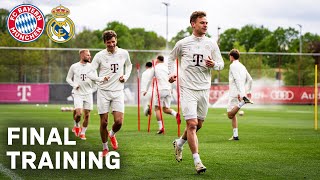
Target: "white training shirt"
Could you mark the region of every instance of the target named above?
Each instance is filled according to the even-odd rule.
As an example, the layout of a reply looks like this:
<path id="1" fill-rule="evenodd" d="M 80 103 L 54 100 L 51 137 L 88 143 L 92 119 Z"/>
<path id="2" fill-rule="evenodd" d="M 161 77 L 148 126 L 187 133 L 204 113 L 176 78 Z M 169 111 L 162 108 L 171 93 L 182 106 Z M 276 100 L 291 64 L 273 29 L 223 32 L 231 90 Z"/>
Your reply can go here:
<path id="1" fill-rule="evenodd" d="M 230 65 L 229 76 L 229 96 L 232 97 L 237 97 L 239 94 L 241 98 L 244 96 L 246 96 L 246 93 L 251 93 L 252 85 L 252 81 L 253 81 L 251 76 L 248 72 L 245 66 L 238 60 L 234 60 Z M 247 90 L 246 88 L 247 85 Z"/>
<path id="2" fill-rule="evenodd" d="M 171 86 L 172 86 L 170 82 L 169 81 L 169 73 L 168 66 L 164 63 L 157 63 L 152 70 L 152 75 L 157 78 L 158 86 L 158 90 L 171 90 Z"/>
<path id="3" fill-rule="evenodd" d="M 100 78 L 101 77 L 106 77 L 104 76 L 110 77 L 109 80 L 99 84 L 98 88 L 101 89 L 110 91 L 114 91 L 123 90 L 124 88 L 124 83 L 119 82 L 119 78 L 123 75 L 123 76 L 126 82 L 130 76 L 132 68 L 132 66 L 129 55 L 128 51 L 121 48 L 116 47 L 116 49 L 114 53 L 109 52 L 105 49 L 99 52 L 95 55 L 91 64 L 94 69 L 98 69 Z"/>
<path id="4" fill-rule="evenodd" d="M 93 81 L 103 81 L 105 77 L 98 77 L 96 72 L 92 67 L 90 63 L 85 63 L 83 64 L 79 62 L 72 64 L 69 70 L 67 75 L 66 80 L 73 88 L 72 92 L 75 94 L 84 95 L 88 94 L 93 93 L 93 89 L 94 83 Z M 79 86 L 79 87 L 78 91 L 76 88 Z"/>
<path id="5" fill-rule="evenodd" d="M 211 85 L 211 73 L 212 69 L 217 70 L 222 70 L 224 67 L 224 62 L 221 55 L 220 50 L 217 44 L 214 40 L 209 38 L 205 36 L 201 37 L 197 37 L 193 35 L 191 35 L 177 42 L 175 46 L 170 54 L 168 61 L 170 77 L 172 74 L 176 74 L 175 64 L 176 58 L 180 58 L 181 65 L 179 67 L 179 80 L 180 86 L 185 87 L 189 89 L 196 90 L 201 90 L 210 89 Z M 213 68 L 210 68 L 205 65 L 205 59 L 209 59 L 209 57 L 216 62 Z"/>
<path id="6" fill-rule="evenodd" d="M 148 92 L 152 93 L 151 92 L 152 87 L 150 87 L 151 81 L 152 83 L 153 74 L 152 67 L 150 68 L 148 68 L 142 73 L 141 78 L 141 92 L 143 93 L 147 92 L 150 93 Z"/>

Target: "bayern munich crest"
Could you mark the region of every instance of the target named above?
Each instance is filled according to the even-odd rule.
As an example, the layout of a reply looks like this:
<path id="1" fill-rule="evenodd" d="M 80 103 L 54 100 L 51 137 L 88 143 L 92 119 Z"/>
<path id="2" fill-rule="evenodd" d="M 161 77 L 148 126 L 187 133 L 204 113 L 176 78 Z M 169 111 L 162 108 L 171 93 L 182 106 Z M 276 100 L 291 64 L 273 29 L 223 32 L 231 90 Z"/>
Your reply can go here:
<path id="1" fill-rule="evenodd" d="M 9 32 L 12 37 L 18 41 L 23 42 L 30 42 L 34 41 L 40 37 L 44 31 L 45 27 L 45 21 L 44 16 L 40 9 L 37 7 L 33 5 L 29 4 L 21 4 L 12 9 L 8 16 L 7 23 L 7 27 Z"/>
<path id="2" fill-rule="evenodd" d="M 59 7 L 53 8 L 51 12 L 54 17 L 48 22 L 47 27 L 47 33 L 50 39 L 55 42 L 59 43 L 63 43 L 68 41 L 74 36 L 75 28 L 73 21 L 68 17 L 67 17 L 70 13 L 69 9 L 61 5 Z"/>

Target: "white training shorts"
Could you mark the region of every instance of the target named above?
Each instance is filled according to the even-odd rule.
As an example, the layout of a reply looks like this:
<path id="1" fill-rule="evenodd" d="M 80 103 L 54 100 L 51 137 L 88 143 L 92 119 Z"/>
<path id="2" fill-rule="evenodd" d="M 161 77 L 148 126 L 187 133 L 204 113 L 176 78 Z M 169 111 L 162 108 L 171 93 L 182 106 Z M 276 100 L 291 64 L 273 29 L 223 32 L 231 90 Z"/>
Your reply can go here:
<path id="1" fill-rule="evenodd" d="M 159 90 L 160 98 L 160 106 L 163 107 L 170 108 L 171 102 L 171 96 L 172 98 L 171 90 Z M 159 106 L 158 97 L 157 93 L 155 93 L 154 96 L 154 100 L 153 102 L 154 106 Z"/>
<path id="2" fill-rule="evenodd" d="M 185 120 L 194 119 L 204 120 L 206 117 L 208 111 L 209 99 L 209 94 L 210 90 L 209 89 L 203 90 L 194 90 L 183 87 L 181 87 L 181 98 L 180 98 L 183 116 L 184 116 Z"/>
<path id="3" fill-rule="evenodd" d="M 79 109 L 79 108 L 89 110 L 93 110 L 93 97 L 92 92 L 91 94 L 81 95 L 77 94 L 73 94 L 74 102 L 74 108 Z"/>
<path id="4" fill-rule="evenodd" d="M 227 112 L 230 112 L 233 108 L 239 104 L 239 102 L 238 97 L 229 97 L 228 102 L 227 108 Z"/>
<path id="5" fill-rule="evenodd" d="M 104 114 L 109 112 L 109 111 L 111 107 L 111 112 L 115 111 L 124 113 L 124 94 L 123 90 L 115 91 L 111 91 L 98 89 L 97 94 L 97 104 L 98 114 Z"/>

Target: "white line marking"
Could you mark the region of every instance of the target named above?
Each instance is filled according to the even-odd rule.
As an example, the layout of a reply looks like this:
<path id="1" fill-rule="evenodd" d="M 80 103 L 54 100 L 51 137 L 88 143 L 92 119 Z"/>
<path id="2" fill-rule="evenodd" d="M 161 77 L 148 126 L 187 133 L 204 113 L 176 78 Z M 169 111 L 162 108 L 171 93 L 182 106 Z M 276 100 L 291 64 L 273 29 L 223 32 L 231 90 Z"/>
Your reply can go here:
<path id="1" fill-rule="evenodd" d="M 16 174 L 10 170 L 5 167 L 0 163 L 0 172 L 4 174 L 12 179 L 17 180 L 21 180 L 23 179 Z"/>

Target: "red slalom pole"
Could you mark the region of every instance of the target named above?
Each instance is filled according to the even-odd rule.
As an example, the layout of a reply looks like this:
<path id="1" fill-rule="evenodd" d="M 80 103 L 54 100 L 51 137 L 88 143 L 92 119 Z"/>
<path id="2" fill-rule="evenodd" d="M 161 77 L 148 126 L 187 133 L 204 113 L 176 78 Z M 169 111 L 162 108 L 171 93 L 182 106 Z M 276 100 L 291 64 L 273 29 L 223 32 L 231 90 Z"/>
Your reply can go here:
<path id="1" fill-rule="evenodd" d="M 160 110 L 160 116 L 163 130 L 163 134 L 165 134 L 164 121 L 162 114 L 162 109 L 160 100 L 160 96 L 158 88 L 158 82 L 156 78 L 155 77 L 156 86 L 158 101 L 158 106 Z"/>
<path id="2" fill-rule="evenodd" d="M 137 86 L 138 102 L 138 131 L 140 131 L 140 64 L 138 64 L 140 63 L 136 64 L 137 72 Z"/>
<path id="3" fill-rule="evenodd" d="M 155 77 L 153 75 L 152 82 L 152 91 L 150 103 L 150 114 L 148 118 L 148 132 L 150 132 L 150 128 L 152 113 L 153 104 L 154 90 Z M 154 62 L 152 59 L 152 66 L 154 69 Z"/>
<path id="4" fill-rule="evenodd" d="M 180 127 L 181 123 L 180 110 L 180 94 L 179 79 L 179 70 L 178 72 L 179 66 L 179 62 L 177 57 L 176 62 L 176 66 L 177 72 L 176 74 L 177 78 L 176 76 L 177 80 L 176 79 L 177 83 L 176 87 L 177 91 L 177 101 L 178 115 L 176 121 L 177 119 L 178 131 L 178 137 L 180 137 Z"/>
<path id="5" fill-rule="evenodd" d="M 148 132 L 150 132 L 150 125 L 152 114 L 153 101 L 154 89 L 154 77 L 152 80 L 152 91 L 150 103 L 150 113 L 148 117 Z"/>
<path id="6" fill-rule="evenodd" d="M 162 114 L 161 104 L 160 99 L 160 95 L 158 87 L 158 83 L 157 79 L 155 75 L 155 62 L 154 62 L 155 60 L 152 61 L 154 72 L 155 80 L 157 95 L 158 102 L 158 106 L 160 110 L 160 116 L 163 130 L 163 134 L 165 134 L 164 122 Z"/>

